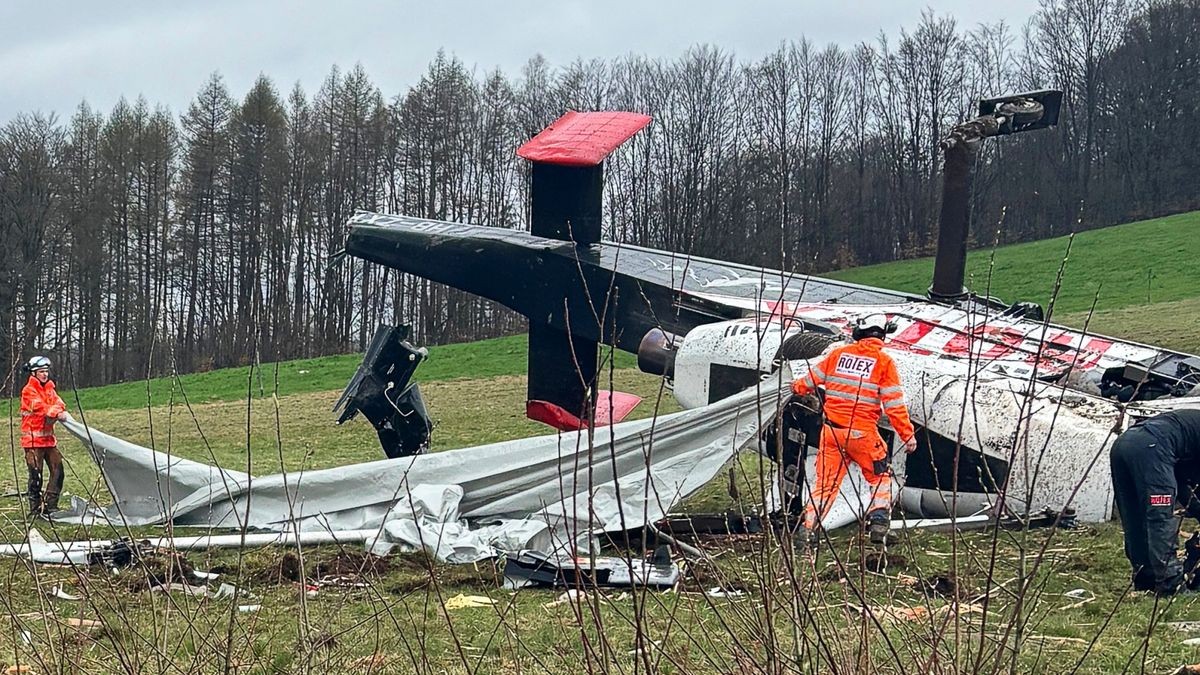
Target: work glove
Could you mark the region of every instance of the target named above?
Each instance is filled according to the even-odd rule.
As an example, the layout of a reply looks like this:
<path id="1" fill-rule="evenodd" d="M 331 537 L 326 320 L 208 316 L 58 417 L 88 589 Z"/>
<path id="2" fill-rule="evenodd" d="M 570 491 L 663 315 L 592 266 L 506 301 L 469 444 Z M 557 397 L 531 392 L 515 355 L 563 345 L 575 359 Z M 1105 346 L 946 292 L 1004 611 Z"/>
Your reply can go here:
<path id="1" fill-rule="evenodd" d="M 822 407 L 820 399 L 815 393 L 807 393 L 793 398 L 790 404 L 799 406 L 805 409 L 807 413 L 819 413 Z"/>
<path id="2" fill-rule="evenodd" d="M 913 453 L 917 448 L 917 441 L 915 435 L 906 440 L 903 444 L 903 448 L 906 453 L 909 454 Z"/>

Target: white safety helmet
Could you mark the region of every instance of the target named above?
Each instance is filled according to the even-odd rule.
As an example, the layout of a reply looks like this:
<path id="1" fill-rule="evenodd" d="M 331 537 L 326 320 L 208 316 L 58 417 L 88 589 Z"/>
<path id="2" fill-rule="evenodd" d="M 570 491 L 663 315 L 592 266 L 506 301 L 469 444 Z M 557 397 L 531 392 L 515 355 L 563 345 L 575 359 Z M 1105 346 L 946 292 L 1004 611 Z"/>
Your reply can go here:
<path id="1" fill-rule="evenodd" d="M 887 315 L 882 313 L 871 313 L 856 318 L 853 323 L 853 338 L 856 340 L 871 336 L 882 338 L 887 334 L 896 331 L 896 325 L 894 321 L 891 321 Z"/>
<path id="2" fill-rule="evenodd" d="M 31 357 L 25 366 L 25 371 L 32 373 L 42 370 L 48 370 L 51 366 L 51 361 L 45 356 L 39 356 Z"/>

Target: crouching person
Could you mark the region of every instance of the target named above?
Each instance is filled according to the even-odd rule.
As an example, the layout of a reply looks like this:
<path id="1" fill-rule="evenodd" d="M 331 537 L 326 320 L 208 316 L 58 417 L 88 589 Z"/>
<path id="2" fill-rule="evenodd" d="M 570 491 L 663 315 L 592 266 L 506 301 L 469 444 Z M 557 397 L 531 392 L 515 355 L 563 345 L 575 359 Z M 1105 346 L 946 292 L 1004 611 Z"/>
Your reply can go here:
<path id="1" fill-rule="evenodd" d="M 28 485 L 27 490 L 31 516 L 47 515 L 58 509 L 58 500 L 61 493 L 64 479 L 62 458 L 54 433 L 54 423 L 69 418 L 63 401 L 56 391 L 54 383 L 50 378 L 50 360 L 44 356 L 34 356 L 23 368 L 30 373 L 29 380 L 22 390 L 21 403 L 21 442 L 28 470 Z M 50 469 L 43 500 L 43 465 Z"/>
<path id="2" fill-rule="evenodd" d="M 1181 519 L 1176 510 L 1182 497 L 1190 502 L 1191 490 L 1186 487 L 1200 482 L 1200 410 L 1184 409 L 1166 412 L 1135 423 L 1117 438 L 1109 452 L 1113 489 L 1124 532 L 1124 550 L 1132 568 L 1134 589 L 1141 591 L 1154 591 L 1160 595 L 1172 595 L 1179 589 L 1184 577 L 1183 567 L 1176 553 Z M 1184 502 L 1182 506 L 1195 506 Z"/>

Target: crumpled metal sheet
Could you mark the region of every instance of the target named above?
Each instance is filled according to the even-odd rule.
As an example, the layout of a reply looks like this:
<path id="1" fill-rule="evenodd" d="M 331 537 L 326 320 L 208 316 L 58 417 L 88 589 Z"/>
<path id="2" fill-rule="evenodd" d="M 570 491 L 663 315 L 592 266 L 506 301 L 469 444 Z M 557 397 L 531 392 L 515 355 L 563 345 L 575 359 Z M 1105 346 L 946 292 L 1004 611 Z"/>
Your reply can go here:
<path id="1" fill-rule="evenodd" d="M 380 535 L 367 543 L 380 553 L 393 547 L 424 548 L 445 561 L 465 562 L 527 547 L 547 552 L 571 547 L 598 531 L 622 531 L 652 522 L 713 478 L 727 461 L 756 438 L 761 423 L 776 414 L 785 385 L 776 374 L 757 387 L 707 406 L 653 419 L 638 420 L 596 429 L 535 437 L 394 460 L 381 460 L 332 468 L 257 477 L 161 453 L 108 435 L 72 420 L 62 425 L 83 442 L 101 471 L 115 502 L 110 507 L 54 516 L 56 521 L 79 522 L 102 520 L 131 526 L 156 524 L 277 531 L 337 531 L 377 529 Z"/>

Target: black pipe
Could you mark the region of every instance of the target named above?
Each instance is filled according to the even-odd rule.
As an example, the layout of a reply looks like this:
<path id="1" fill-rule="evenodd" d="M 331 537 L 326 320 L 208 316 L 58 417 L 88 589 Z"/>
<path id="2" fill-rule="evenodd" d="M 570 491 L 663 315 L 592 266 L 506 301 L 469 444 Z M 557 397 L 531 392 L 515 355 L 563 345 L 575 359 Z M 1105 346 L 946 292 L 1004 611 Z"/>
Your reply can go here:
<path id="1" fill-rule="evenodd" d="M 944 152 L 943 191 L 934 274 L 927 296 L 932 300 L 953 303 L 965 299 L 969 294 L 964 286 L 970 215 L 970 198 L 977 151 L 984 138 L 1045 128 L 1057 125 L 1062 91 L 1043 90 L 980 101 L 979 117 L 954 127 L 939 146 Z"/>
<path id="2" fill-rule="evenodd" d="M 964 286 L 970 213 L 970 194 L 978 140 L 971 142 L 953 135 L 944 141 L 943 196 L 940 215 L 938 241 L 932 284 L 928 292 L 929 298 L 936 301 L 953 302 L 966 298 L 967 292 Z"/>

